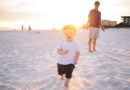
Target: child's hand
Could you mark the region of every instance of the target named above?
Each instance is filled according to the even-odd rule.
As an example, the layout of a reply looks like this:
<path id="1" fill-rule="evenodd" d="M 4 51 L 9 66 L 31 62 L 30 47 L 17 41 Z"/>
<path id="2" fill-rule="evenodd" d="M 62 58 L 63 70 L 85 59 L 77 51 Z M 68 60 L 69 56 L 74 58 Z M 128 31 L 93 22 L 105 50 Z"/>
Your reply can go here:
<path id="1" fill-rule="evenodd" d="M 67 50 L 63 51 L 64 56 L 66 54 L 68 54 L 68 50 Z"/>
<path id="2" fill-rule="evenodd" d="M 77 65 L 79 63 L 76 61 L 74 61 L 74 65 Z"/>
<path id="3" fill-rule="evenodd" d="M 63 55 L 68 54 L 68 50 L 63 51 L 62 49 L 57 49 L 58 54 Z"/>

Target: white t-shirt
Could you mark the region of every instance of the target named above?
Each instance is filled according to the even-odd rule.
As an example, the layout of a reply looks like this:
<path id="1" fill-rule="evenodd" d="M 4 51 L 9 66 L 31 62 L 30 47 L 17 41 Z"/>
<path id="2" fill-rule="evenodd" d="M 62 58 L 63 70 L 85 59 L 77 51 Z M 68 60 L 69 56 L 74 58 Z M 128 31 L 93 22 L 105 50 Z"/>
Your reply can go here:
<path id="1" fill-rule="evenodd" d="M 80 48 L 78 43 L 76 41 L 68 42 L 65 40 L 61 41 L 62 42 L 58 45 L 58 49 L 62 49 L 63 51 L 68 50 L 68 54 L 64 55 L 60 55 L 59 53 L 59 56 L 58 63 L 61 64 L 65 65 L 70 64 L 74 64 L 74 60 L 75 58 L 76 52 L 80 52 Z"/>

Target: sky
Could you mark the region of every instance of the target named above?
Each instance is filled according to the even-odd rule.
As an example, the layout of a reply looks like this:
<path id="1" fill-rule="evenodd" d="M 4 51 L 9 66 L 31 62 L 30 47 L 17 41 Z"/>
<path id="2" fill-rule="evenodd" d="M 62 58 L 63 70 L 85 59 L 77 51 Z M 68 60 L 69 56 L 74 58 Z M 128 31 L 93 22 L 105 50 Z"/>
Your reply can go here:
<path id="1" fill-rule="evenodd" d="M 38 29 L 42 29 L 61 28 L 65 25 L 70 24 L 77 26 L 75 27 L 79 27 L 83 24 L 87 22 L 88 14 L 90 10 L 94 8 L 94 4 L 95 0 L 0 0 L 0 27 L 9 27 L 20 28 L 23 23 L 25 27 L 28 27 L 29 25 L 33 28 Z M 123 16 L 130 16 L 130 0 L 97 0 L 101 2 L 100 3 L 99 11 L 101 11 L 102 17 L 101 15 L 102 19 L 104 19 L 118 21 L 118 24 L 121 20 L 120 17 Z"/>

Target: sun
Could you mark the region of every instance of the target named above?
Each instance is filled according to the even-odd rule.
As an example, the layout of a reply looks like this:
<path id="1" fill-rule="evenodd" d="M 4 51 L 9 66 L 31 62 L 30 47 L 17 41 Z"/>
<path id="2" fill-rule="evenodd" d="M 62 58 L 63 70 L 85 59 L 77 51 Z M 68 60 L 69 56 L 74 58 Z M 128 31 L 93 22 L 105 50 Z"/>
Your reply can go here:
<path id="1" fill-rule="evenodd" d="M 88 15 L 89 11 L 92 7 L 90 3 L 92 3 L 91 0 L 88 4 L 86 1 L 87 0 L 83 0 L 81 1 L 86 3 L 79 4 L 82 2 L 78 0 L 77 1 L 75 0 L 62 0 L 64 1 L 58 0 L 39 0 L 37 3 L 36 8 L 38 9 L 34 9 L 37 11 L 35 12 L 40 12 L 40 17 L 35 21 L 38 23 L 34 24 L 41 28 L 44 27 L 58 28 L 62 28 L 64 25 L 71 24 L 77 26 L 75 27 L 79 27 L 83 24 L 87 22 Z"/>

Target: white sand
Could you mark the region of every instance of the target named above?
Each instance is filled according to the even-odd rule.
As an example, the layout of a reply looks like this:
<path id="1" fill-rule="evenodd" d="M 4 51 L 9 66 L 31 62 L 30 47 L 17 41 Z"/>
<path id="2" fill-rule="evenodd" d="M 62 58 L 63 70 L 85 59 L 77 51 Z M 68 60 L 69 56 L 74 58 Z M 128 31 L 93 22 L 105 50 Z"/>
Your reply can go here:
<path id="1" fill-rule="evenodd" d="M 56 48 L 60 40 L 62 40 L 62 33 L 59 31 L 40 31 L 40 34 L 36 33 L 36 31 L 27 32 L 13 31 L 0 31 L 0 90 L 55 90 L 66 90 L 62 88 L 62 81 L 60 81 L 58 76 L 57 73 L 57 69 L 56 65 L 58 56 L 57 57 Z M 128 29 L 109 29 L 104 33 L 100 32 L 100 37 L 97 43 L 97 52 L 93 53 L 92 54 L 88 52 L 88 32 L 86 31 L 80 31 L 77 33 L 76 40 L 80 42 L 81 48 L 81 55 L 79 60 L 79 64 L 76 67 L 73 74 L 73 77 L 70 84 L 70 89 L 68 90 L 130 90 L 130 30 Z"/>

